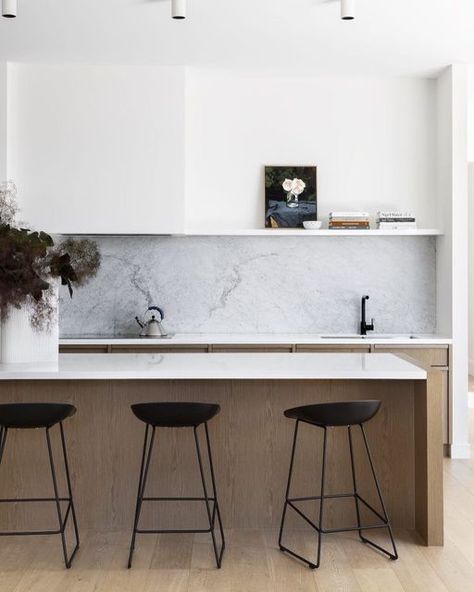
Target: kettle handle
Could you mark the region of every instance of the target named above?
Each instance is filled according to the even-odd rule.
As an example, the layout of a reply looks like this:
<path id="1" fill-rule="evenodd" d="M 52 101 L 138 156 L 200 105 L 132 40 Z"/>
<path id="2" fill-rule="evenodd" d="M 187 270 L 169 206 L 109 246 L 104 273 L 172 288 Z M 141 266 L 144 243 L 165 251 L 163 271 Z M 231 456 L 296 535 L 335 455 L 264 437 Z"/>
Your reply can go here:
<path id="1" fill-rule="evenodd" d="M 154 311 L 152 310 L 159 312 L 161 319 L 159 320 L 163 320 L 164 318 L 164 311 L 160 308 L 157 306 L 151 306 L 146 310 L 150 311 Z"/>

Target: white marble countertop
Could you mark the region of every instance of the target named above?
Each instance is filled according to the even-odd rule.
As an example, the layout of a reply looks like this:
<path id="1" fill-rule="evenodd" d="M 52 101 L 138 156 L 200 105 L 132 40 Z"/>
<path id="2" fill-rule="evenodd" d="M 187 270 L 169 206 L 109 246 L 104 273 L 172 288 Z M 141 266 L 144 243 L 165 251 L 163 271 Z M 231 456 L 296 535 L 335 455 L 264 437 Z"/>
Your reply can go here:
<path id="1" fill-rule="evenodd" d="M 333 335 L 273 333 L 267 334 L 242 334 L 226 333 L 218 334 L 192 333 L 190 334 L 176 334 L 166 338 L 145 338 L 134 335 L 127 336 L 95 335 L 73 336 L 63 336 L 60 340 L 60 345 L 98 345 L 102 344 L 131 345 L 147 344 L 152 345 L 161 344 L 166 345 L 215 344 L 304 344 L 310 345 L 355 344 L 426 345 L 448 345 L 452 341 L 449 337 L 431 334 L 415 334 L 411 335 L 387 334 L 370 334 L 366 336 L 354 335 Z"/>
<path id="2" fill-rule="evenodd" d="M 397 380 L 423 380 L 428 376 L 424 370 L 392 354 L 326 353 L 304 353 L 297 355 L 289 353 L 262 353 L 257 356 L 246 353 L 205 354 L 173 354 L 61 354 L 57 364 L 0 364 L 0 380 L 133 380 L 138 379 L 167 380 L 234 379 L 238 380 L 255 379 L 326 380 L 337 379 L 363 380 L 370 379 Z"/>

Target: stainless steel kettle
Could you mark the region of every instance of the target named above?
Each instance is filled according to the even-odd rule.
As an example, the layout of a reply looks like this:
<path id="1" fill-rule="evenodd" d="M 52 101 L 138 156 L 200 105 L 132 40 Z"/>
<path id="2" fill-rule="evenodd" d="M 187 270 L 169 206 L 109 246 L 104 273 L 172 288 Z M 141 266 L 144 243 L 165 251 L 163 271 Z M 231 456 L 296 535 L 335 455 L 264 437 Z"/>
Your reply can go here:
<path id="1" fill-rule="evenodd" d="M 164 319 L 164 313 L 162 309 L 156 306 L 149 306 L 145 314 L 151 312 L 152 314 L 151 319 L 143 321 L 141 321 L 137 315 L 135 319 L 141 328 L 142 330 L 140 334 L 141 337 L 154 337 L 156 338 L 165 337 L 168 335 L 164 328 L 162 324 L 162 320 Z M 159 318 L 156 318 L 155 312 L 158 314 Z"/>

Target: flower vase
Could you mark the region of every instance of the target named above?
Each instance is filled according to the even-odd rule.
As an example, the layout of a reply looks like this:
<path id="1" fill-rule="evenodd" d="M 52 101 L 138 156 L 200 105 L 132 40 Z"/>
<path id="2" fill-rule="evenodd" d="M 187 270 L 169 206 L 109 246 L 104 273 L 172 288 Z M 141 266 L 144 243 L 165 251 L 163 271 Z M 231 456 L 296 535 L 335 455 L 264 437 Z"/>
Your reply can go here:
<path id="1" fill-rule="evenodd" d="M 50 301 L 53 308 L 53 313 L 48 320 L 47 327 L 43 329 L 34 328 L 30 322 L 31 314 L 31 307 L 26 306 L 19 309 L 11 308 L 8 317 L 0 323 L 0 362 L 5 364 L 22 363 L 58 362 L 59 336 L 58 309 L 58 284 L 52 288 L 54 294 L 50 296 Z"/>
<path id="2" fill-rule="evenodd" d="M 287 207 L 291 208 L 295 208 L 299 207 L 298 196 L 292 192 L 291 191 L 287 193 L 287 198 L 286 203 Z"/>

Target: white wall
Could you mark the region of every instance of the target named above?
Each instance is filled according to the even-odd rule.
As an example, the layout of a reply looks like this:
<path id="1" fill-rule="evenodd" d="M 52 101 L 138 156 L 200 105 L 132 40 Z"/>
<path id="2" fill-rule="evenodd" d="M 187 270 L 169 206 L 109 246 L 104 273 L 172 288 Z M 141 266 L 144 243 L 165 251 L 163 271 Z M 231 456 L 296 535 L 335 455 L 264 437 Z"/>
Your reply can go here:
<path id="1" fill-rule="evenodd" d="M 474 66 L 470 66 L 469 72 L 468 116 L 468 150 L 469 172 L 469 264 L 469 373 L 474 376 Z"/>
<path id="2" fill-rule="evenodd" d="M 176 68 L 111 66 L 54 66 L 8 64 L 8 176 L 17 181 L 25 216 L 33 225 L 55 232 L 83 232 L 148 233 L 261 228 L 264 222 L 263 165 L 268 164 L 314 164 L 318 165 L 319 217 L 324 219 L 331 209 L 366 209 L 373 213 L 381 207 L 413 209 L 421 227 L 435 227 L 436 159 L 436 108 L 435 81 L 424 79 L 290 79 L 254 77 L 213 71 Z M 103 219 L 112 221 L 104 228 Z"/>
<path id="3" fill-rule="evenodd" d="M 474 162 L 469 162 L 469 219 L 468 223 L 469 243 L 469 374 L 474 376 Z M 470 118 L 474 119 L 472 116 Z"/>
<path id="4" fill-rule="evenodd" d="M 444 236 L 438 239 L 437 258 L 438 293 L 438 326 L 442 332 L 451 332 L 453 340 L 450 369 L 451 419 L 452 432 L 451 443 L 451 456 L 455 458 L 469 457 L 470 453 L 467 409 L 468 405 L 468 178 L 467 155 L 468 73 L 466 66 L 454 65 L 446 69 L 438 79 L 437 87 L 438 103 L 438 210 L 440 219 L 444 220 Z"/>
<path id="5" fill-rule="evenodd" d="M 468 68 L 468 136 L 468 162 L 474 162 L 474 65 L 470 65 Z"/>
<path id="6" fill-rule="evenodd" d="M 56 66 L 9 64 L 8 135 L 8 176 L 16 180 L 25 217 L 33 226 L 54 232 L 99 233 L 142 233 L 181 232 L 184 224 L 184 68 L 101 66 Z"/>
<path id="7" fill-rule="evenodd" d="M 255 228 L 262 227 L 264 219 L 263 184 L 263 164 L 314 164 L 318 165 L 319 217 L 325 217 L 331 209 L 366 209 L 373 212 L 382 207 L 391 208 L 398 207 L 413 210 L 422 227 L 436 227 L 436 176 L 435 172 L 436 116 L 435 81 L 424 79 L 279 79 L 190 70 L 187 76 L 187 230 Z"/>
<path id="8" fill-rule="evenodd" d="M 8 88 L 7 77 L 7 64 L 0 62 L 0 182 L 6 180 L 7 176 L 7 92 Z"/>

